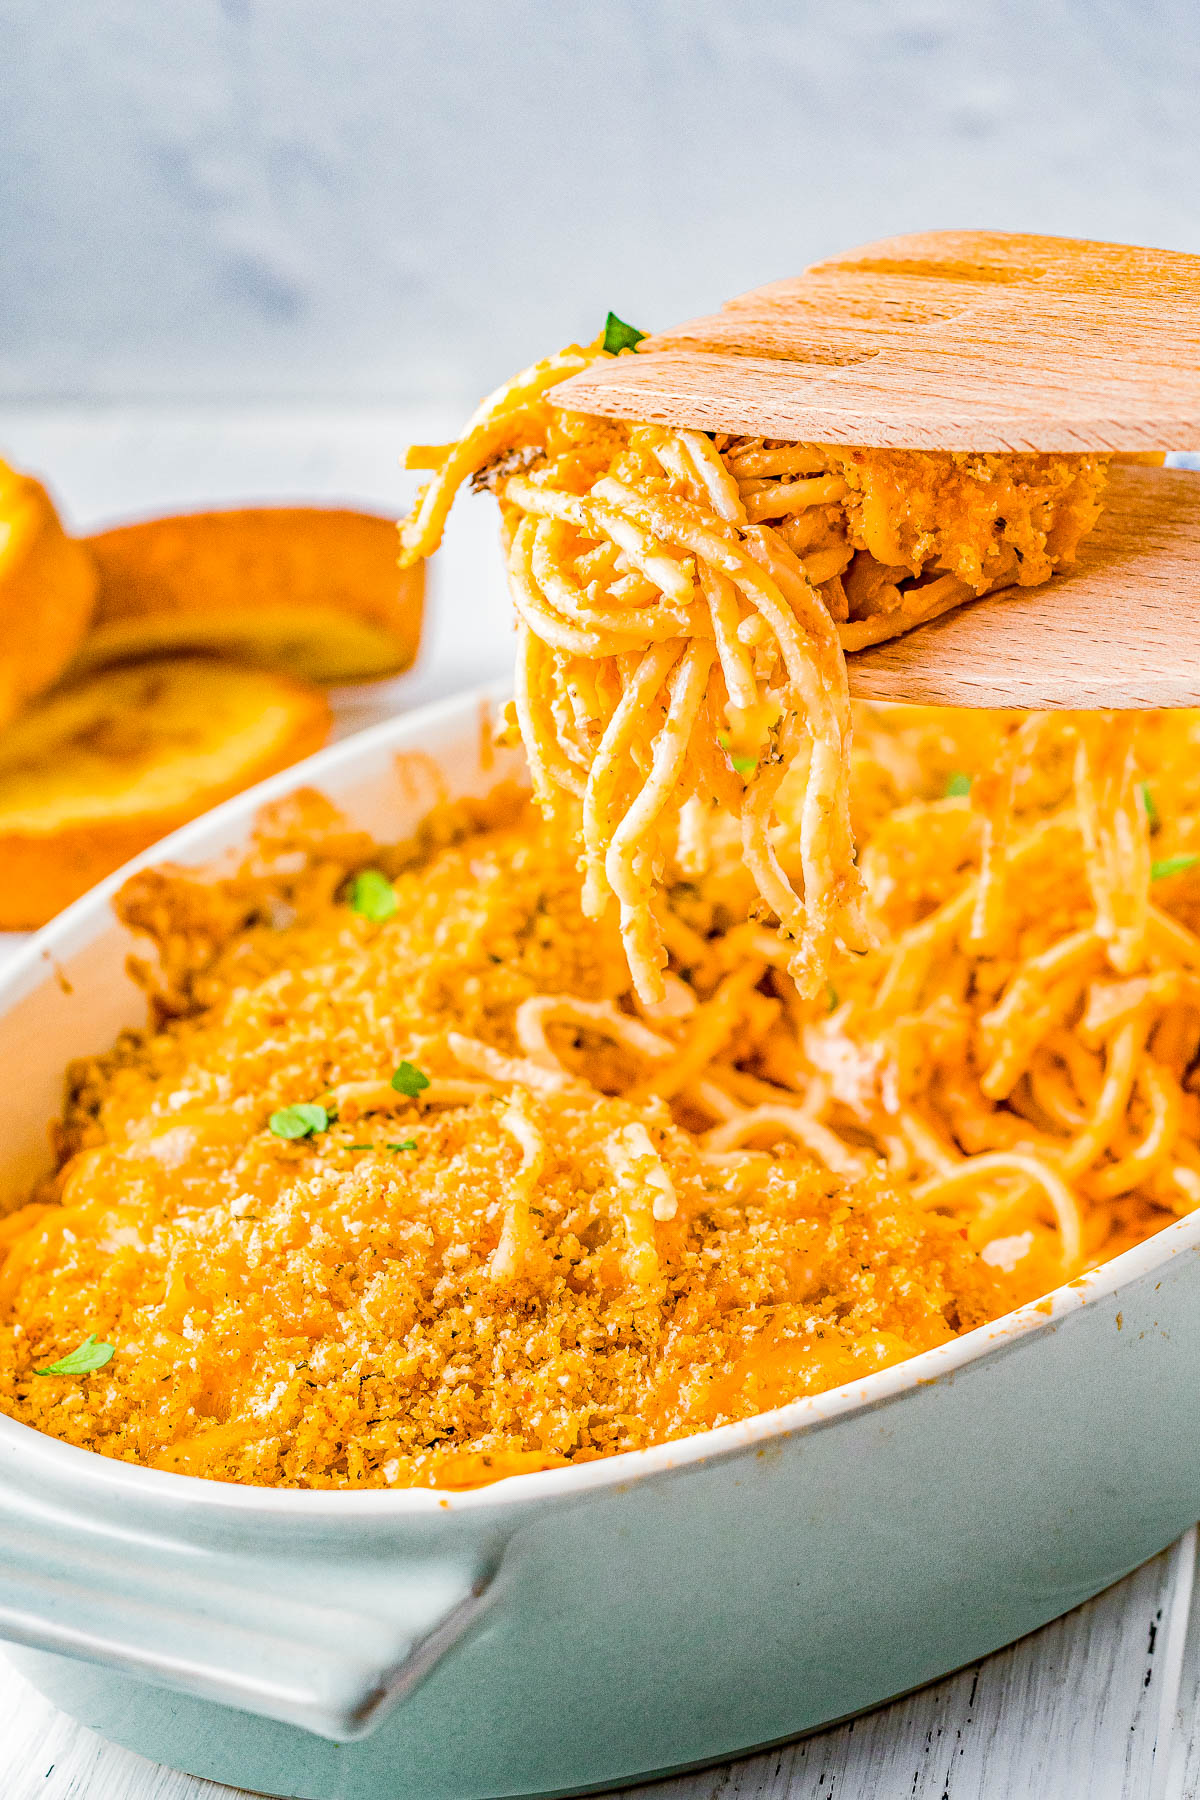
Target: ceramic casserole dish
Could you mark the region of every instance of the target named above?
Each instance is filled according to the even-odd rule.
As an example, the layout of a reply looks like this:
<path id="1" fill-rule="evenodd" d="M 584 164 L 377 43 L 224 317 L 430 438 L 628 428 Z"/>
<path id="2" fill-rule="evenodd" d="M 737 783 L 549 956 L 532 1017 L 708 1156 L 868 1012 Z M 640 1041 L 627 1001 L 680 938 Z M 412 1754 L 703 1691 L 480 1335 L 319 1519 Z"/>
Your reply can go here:
<path id="1" fill-rule="evenodd" d="M 858 1712 L 998 1648 L 1087 1598 L 1163 1547 L 1200 1514 L 1200 1215 L 1181 1222 L 1040 1303 L 851 1385 L 679 1443 L 455 1494 L 432 1491 L 311 1492 L 241 1487 L 117 1463 L 0 1418 L 0 1631 L 26 1675 L 66 1711 L 152 1759 L 263 1793 L 326 1800 L 469 1800 L 598 1788 L 729 1756 Z M 11 1206 L 44 1166 L 65 1064 L 144 1018 L 144 999 L 123 968 L 131 942 L 109 908 L 124 871 L 77 904 L 27 946 L 0 991 L 0 1199 Z M 202 863 L 244 845 L 261 804 L 312 784 L 380 838 L 402 837 L 439 794 L 482 792 L 520 765 L 485 753 L 479 693 L 370 729 L 218 809 L 139 860 Z"/>

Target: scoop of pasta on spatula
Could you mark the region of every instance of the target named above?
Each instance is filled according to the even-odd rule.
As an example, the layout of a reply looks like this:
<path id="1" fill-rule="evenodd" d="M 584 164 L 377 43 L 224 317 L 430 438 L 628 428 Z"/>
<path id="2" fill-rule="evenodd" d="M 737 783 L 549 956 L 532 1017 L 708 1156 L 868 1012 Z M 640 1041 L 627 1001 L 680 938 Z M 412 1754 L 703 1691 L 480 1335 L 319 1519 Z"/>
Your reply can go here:
<path id="1" fill-rule="evenodd" d="M 796 440 L 741 424 L 679 423 L 572 409 L 575 403 L 630 413 L 618 376 L 670 358 L 637 353 L 644 336 L 610 314 L 603 334 L 520 373 L 483 402 L 455 445 L 410 453 L 408 465 L 433 472 L 401 532 L 405 565 L 433 552 L 458 489 L 468 480 L 496 494 L 518 632 L 515 709 L 539 801 L 548 809 L 569 800 L 579 807 L 586 912 L 596 918 L 615 897 L 635 990 L 644 1006 L 664 1001 L 667 960 L 655 899 L 682 843 L 695 844 L 714 809 L 735 818 L 765 919 L 788 944 L 788 968 L 803 998 L 820 996 L 834 945 L 860 950 L 867 943 L 847 805 L 851 712 L 845 654 L 895 637 L 997 587 L 1038 585 L 1069 561 L 1100 513 L 1108 458 L 1092 452 L 912 449 Z"/>

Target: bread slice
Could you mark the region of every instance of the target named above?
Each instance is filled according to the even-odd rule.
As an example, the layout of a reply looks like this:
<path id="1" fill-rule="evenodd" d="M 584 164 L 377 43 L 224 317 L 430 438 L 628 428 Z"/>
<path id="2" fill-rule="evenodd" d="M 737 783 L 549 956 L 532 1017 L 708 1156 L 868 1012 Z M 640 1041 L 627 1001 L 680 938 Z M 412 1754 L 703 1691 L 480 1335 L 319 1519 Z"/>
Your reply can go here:
<path id="1" fill-rule="evenodd" d="M 87 540 L 101 572 L 96 622 L 74 663 L 73 673 L 147 655 L 179 651 L 219 653 L 324 683 L 370 680 L 394 675 L 411 665 L 419 645 L 424 586 L 420 570 L 399 572 L 397 527 L 391 519 L 356 511 L 307 507 L 264 507 L 169 516 L 104 531 Z"/>
<path id="2" fill-rule="evenodd" d="M 27 700 L 57 679 L 85 633 L 93 612 L 97 585 L 96 569 L 88 550 L 67 535 L 43 485 L 0 462 L 0 728 L 13 718 Z"/>
<path id="3" fill-rule="evenodd" d="M 321 691 L 281 674 L 205 659 L 170 658 L 106 671 L 59 690 L 30 708 L 0 735 L 0 929 L 34 928 L 137 852 L 211 806 L 321 746 L 329 727 L 328 705 Z"/>

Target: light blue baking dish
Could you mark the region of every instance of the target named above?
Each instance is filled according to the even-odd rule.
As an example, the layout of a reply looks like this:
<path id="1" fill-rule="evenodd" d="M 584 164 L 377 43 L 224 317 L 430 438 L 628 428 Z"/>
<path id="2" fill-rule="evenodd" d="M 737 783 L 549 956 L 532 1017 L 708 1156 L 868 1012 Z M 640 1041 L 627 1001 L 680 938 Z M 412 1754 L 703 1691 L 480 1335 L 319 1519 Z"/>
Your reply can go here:
<path id="1" fill-rule="evenodd" d="M 599 1788 L 728 1756 L 865 1709 L 993 1650 L 1076 1605 L 1167 1544 L 1200 1514 L 1200 1218 L 1185 1220 L 1039 1305 L 848 1387 L 670 1446 L 458 1494 L 427 1492 L 313 1493 L 241 1488 L 114 1463 L 0 1418 L 0 1632 L 33 1682 L 69 1712 L 150 1758 L 264 1793 L 324 1800 L 465 1800 Z M 115 877 L 38 935 L 0 988 L 1 1195 L 11 1203 L 44 1164 L 65 1062 L 142 1018 L 141 997 L 123 972 L 129 942 L 110 917 Z M 245 842 L 258 806 L 302 784 L 316 784 L 367 830 L 401 836 L 439 794 L 483 790 L 518 765 L 484 755 L 478 694 L 379 727 L 325 752 L 182 831 L 142 861 L 204 862 Z"/>

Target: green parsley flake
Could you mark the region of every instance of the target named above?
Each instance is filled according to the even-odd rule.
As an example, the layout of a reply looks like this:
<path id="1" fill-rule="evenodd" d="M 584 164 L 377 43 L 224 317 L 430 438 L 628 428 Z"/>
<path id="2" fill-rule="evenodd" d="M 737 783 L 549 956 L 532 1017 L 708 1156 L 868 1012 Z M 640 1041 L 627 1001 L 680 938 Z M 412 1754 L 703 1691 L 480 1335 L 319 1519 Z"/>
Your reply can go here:
<path id="1" fill-rule="evenodd" d="M 961 771 L 955 771 L 950 774 L 946 782 L 945 793 L 945 798 L 961 798 L 969 795 L 972 783 L 971 775 Z"/>
<path id="2" fill-rule="evenodd" d="M 827 982 L 826 987 L 827 1009 L 831 1014 L 836 1009 L 839 1003 L 839 997 L 837 991 L 831 982 Z"/>
<path id="3" fill-rule="evenodd" d="M 1184 853 L 1153 862 L 1150 873 L 1152 882 L 1189 870 L 1200 862 L 1200 853 Z"/>
<path id="4" fill-rule="evenodd" d="M 1152 834 L 1159 830 L 1161 823 L 1161 818 L 1148 783 L 1143 781 L 1136 786 L 1149 829 Z"/>
<path id="5" fill-rule="evenodd" d="M 93 1372 L 105 1366 L 115 1354 L 115 1346 L 100 1341 L 93 1332 L 74 1350 L 48 1366 L 33 1370 L 37 1376 L 79 1376 Z"/>
<path id="6" fill-rule="evenodd" d="M 268 1121 L 270 1132 L 285 1140 L 299 1140 L 326 1129 L 331 1122 L 331 1113 L 323 1105 L 312 1103 L 302 1103 L 277 1110 Z"/>
<path id="7" fill-rule="evenodd" d="M 410 1139 L 394 1142 L 387 1142 L 386 1147 L 389 1151 L 398 1152 L 403 1152 L 415 1150 L 417 1146 L 416 1140 Z"/>
<path id="8" fill-rule="evenodd" d="M 382 872 L 376 869 L 367 869 L 358 873 L 351 884 L 350 905 L 355 912 L 374 923 L 382 923 L 394 915 L 397 909 L 398 903 L 393 885 Z"/>
<path id="9" fill-rule="evenodd" d="M 631 350 L 648 335 L 628 324 L 610 311 L 607 315 L 604 332 L 603 349 L 610 354 L 616 354 L 625 350 Z"/>
<path id="10" fill-rule="evenodd" d="M 401 1061 L 391 1077 L 390 1085 L 397 1092 L 408 1097 L 415 1097 L 430 1086 L 430 1079 L 424 1072 L 408 1061 Z"/>
<path id="11" fill-rule="evenodd" d="M 373 1148 L 372 1144 L 368 1142 L 351 1143 L 340 1147 L 345 1151 L 364 1151 Z"/>
<path id="12" fill-rule="evenodd" d="M 718 743 L 729 755 L 730 762 L 735 771 L 747 777 L 755 772 L 758 766 L 758 759 L 754 757 L 741 756 L 733 754 L 731 750 L 731 741 L 729 735 L 725 733 L 718 733 Z"/>

